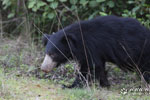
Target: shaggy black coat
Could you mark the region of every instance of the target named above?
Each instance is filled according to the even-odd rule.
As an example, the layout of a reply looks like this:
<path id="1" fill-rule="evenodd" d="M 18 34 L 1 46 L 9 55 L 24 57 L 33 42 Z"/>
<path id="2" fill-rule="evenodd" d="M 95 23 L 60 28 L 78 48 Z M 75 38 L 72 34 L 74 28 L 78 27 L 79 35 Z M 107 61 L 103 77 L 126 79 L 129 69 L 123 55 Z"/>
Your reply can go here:
<path id="1" fill-rule="evenodd" d="M 88 65 L 92 75 L 93 75 L 93 71 L 94 69 L 95 76 L 99 81 L 101 86 L 109 86 L 105 69 L 105 63 L 107 62 L 111 62 L 115 64 L 119 67 L 124 70 L 131 70 L 131 71 L 139 69 L 143 75 L 146 81 L 149 82 L 150 78 L 150 74 L 148 73 L 150 70 L 150 31 L 140 24 L 136 19 L 128 18 L 124 18 L 113 16 L 106 16 L 104 17 L 98 17 L 94 19 L 86 21 L 80 21 L 80 23 L 76 23 L 68 26 L 63 29 L 65 30 L 61 30 L 55 33 L 54 35 L 48 36 L 51 42 L 48 42 L 45 38 L 43 39 L 45 43 L 46 47 L 46 53 L 49 54 L 54 54 L 54 60 L 60 63 L 67 61 L 67 60 L 53 44 L 55 44 L 62 52 L 64 54 L 69 58 L 69 57 L 73 59 L 76 58 L 80 64 L 81 68 L 80 70 L 84 77 L 86 77 L 88 72 Z M 64 32 L 65 32 L 68 38 L 74 57 L 71 54 Z M 76 81 L 69 87 L 73 87 L 77 86 L 79 78 L 77 77 Z M 83 34 L 83 39 L 82 37 Z M 84 44 L 83 42 L 84 39 Z M 84 48 L 85 45 L 85 50 Z M 87 58 L 86 56 L 87 53 Z M 87 62 L 88 59 L 88 64 Z"/>

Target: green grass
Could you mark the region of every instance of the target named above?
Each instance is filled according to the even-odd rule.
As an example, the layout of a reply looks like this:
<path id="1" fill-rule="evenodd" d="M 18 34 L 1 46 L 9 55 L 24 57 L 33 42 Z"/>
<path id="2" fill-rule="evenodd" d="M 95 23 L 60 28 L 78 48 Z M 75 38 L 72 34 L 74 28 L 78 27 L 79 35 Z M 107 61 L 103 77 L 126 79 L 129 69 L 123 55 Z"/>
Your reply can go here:
<path id="1" fill-rule="evenodd" d="M 32 77 L 28 78 L 29 77 L 23 77 L 22 75 L 22 77 L 7 75 L 3 73 L 2 72 L 1 70 L 1 79 L 0 77 L 1 83 L 1 92 L 0 90 L 1 95 L 1 99 L 4 100 L 4 99 L 9 100 L 36 100 L 36 98 L 39 98 L 41 100 L 48 100 L 50 99 L 55 100 L 59 100 L 60 97 L 61 99 L 63 95 L 57 95 L 57 90 L 58 92 L 59 87 L 55 86 L 52 84 L 47 80 L 40 80 Z M 55 88 L 56 87 L 58 88 Z"/>
<path id="2" fill-rule="evenodd" d="M 9 73 L 4 73 L 4 69 L 2 68 L 0 68 L 0 100 L 148 100 L 150 99 L 150 95 L 140 94 L 141 95 L 137 94 L 129 93 L 126 95 L 124 95 L 120 94 L 120 90 L 115 87 L 111 87 L 110 89 L 91 87 L 88 89 L 89 88 L 73 89 L 63 89 L 62 90 L 61 85 L 54 83 L 54 82 L 47 79 L 39 79 L 35 77 L 21 76 L 19 76 L 16 74 L 11 75 L 9 71 Z"/>

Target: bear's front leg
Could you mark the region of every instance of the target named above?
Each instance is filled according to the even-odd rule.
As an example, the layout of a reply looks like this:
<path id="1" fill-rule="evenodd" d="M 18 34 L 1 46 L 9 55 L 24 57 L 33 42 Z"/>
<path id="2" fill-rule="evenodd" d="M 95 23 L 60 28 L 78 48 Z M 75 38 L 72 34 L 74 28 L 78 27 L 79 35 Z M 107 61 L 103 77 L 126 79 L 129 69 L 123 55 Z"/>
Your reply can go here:
<path id="1" fill-rule="evenodd" d="M 100 67 L 96 67 L 95 70 L 96 77 L 99 81 L 100 86 L 109 88 L 110 86 L 110 85 L 107 78 L 107 71 L 106 73 L 105 67 L 104 67 L 98 66 Z"/>

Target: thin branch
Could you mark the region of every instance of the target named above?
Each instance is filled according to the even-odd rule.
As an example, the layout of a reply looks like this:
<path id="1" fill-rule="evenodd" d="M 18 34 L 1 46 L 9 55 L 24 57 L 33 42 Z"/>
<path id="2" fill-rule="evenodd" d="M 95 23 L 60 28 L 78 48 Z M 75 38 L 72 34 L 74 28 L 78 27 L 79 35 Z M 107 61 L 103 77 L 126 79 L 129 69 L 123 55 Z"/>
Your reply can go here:
<path id="1" fill-rule="evenodd" d="M 20 18 L 16 18 L 5 21 L 0 21 L 0 24 L 5 24 L 16 21 L 20 19 L 22 19 L 22 17 L 18 17 Z"/>
<path id="2" fill-rule="evenodd" d="M 143 75 L 138 66 L 134 61 L 124 46 L 120 43 L 121 46 L 126 53 L 127 55 L 130 59 L 135 67 L 136 67 L 137 71 L 141 77 L 141 78 L 145 84 L 146 83 L 147 83 L 143 76 Z"/>
<path id="3" fill-rule="evenodd" d="M 1 33 L 0 34 L 2 39 L 3 37 L 3 25 L 4 24 L 0 23 L 0 27 Z M 1 11 L 0 12 L 0 22 L 2 22 L 3 21 Z"/>

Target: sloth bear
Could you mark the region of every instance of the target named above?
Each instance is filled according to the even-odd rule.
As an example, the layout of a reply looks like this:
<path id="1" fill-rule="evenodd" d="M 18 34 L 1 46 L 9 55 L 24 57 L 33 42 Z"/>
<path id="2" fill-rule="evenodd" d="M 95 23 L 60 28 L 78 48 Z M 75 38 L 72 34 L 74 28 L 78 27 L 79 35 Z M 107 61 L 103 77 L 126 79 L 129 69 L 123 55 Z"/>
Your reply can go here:
<path id="1" fill-rule="evenodd" d="M 84 21 L 80 21 L 70 25 L 52 35 L 44 34 L 43 41 L 44 45 L 46 48 L 46 55 L 44 60 L 41 66 L 41 70 L 45 72 L 49 72 L 55 67 L 69 60 L 69 59 L 73 59 L 77 60 L 80 65 L 80 71 L 82 74 L 83 78 L 79 78 L 80 74 L 79 76 L 78 74 L 74 82 L 71 86 L 68 86 L 68 88 L 72 88 L 74 87 L 81 86 L 80 82 L 82 79 L 87 79 L 89 75 L 93 77 L 99 81 L 100 85 L 101 86 L 106 87 L 110 86 L 107 77 L 107 72 L 105 68 L 105 63 L 107 62 L 111 62 L 115 64 L 120 68 L 123 70 L 136 71 L 143 75 L 145 81 L 149 83 L 150 79 L 150 72 L 149 74 L 150 68 L 150 30 L 149 30 L 143 26 L 135 19 L 129 18 L 125 18 L 114 16 L 102 16 L 91 20 Z"/>

